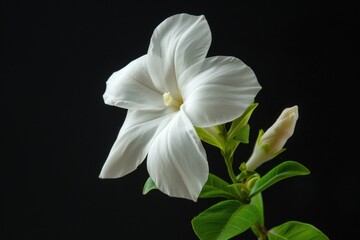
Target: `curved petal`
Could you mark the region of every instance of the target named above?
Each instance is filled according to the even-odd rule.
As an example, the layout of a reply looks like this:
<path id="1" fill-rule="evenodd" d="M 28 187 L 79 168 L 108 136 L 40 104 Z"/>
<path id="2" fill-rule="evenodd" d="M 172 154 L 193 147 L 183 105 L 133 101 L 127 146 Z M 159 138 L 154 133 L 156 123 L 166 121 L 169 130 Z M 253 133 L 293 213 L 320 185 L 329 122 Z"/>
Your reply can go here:
<path id="1" fill-rule="evenodd" d="M 177 80 L 180 76 L 187 68 L 200 60 L 204 59 L 210 46 L 211 40 L 211 34 L 209 26 L 204 16 L 195 16 L 187 14 L 178 14 L 164 20 L 154 31 L 150 43 L 148 51 L 148 69 L 156 87 L 164 92 L 172 92 L 172 94 L 176 95 L 177 87 Z"/>
<path id="2" fill-rule="evenodd" d="M 160 123 L 165 119 L 171 116 L 168 108 L 161 111 L 137 110 L 129 110 L 124 123 L 115 142 L 112 147 L 99 176 L 101 178 L 116 178 L 121 177 L 135 170 L 144 160 L 148 152 L 151 142 Z"/>
<path id="3" fill-rule="evenodd" d="M 158 91 L 153 84 L 146 65 L 146 55 L 145 55 L 131 62 L 126 66 L 120 70 L 112 74 L 106 83 L 106 90 L 103 97 L 106 104 L 128 109 L 160 109 L 164 107 L 162 96 L 163 93 Z"/>
<path id="4" fill-rule="evenodd" d="M 147 166 L 150 177 L 155 183 L 158 189 L 170 196 L 189 199 L 196 201 L 208 177 L 209 170 L 205 151 L 197 134 L 194 128 L 184 112 L 179 111 L 154 139 L 150 148 L 147 160 Z"/>
<path id="5" fill-rule="evenodd" d="M 261 88 L 253 71 L 240 60 L 233 57 L 225 57 L 219 56 L 205 59 L 205 60 L 194 65 L 185 72 L 179 80 L 179 84 L 184 101 L 182 108 L 186 113 L 194 126 L 203 127 L 208 127 L 232 121 L 243 114 L 243 113 L 249 106 L 253 102 L 255 97 Z"/>

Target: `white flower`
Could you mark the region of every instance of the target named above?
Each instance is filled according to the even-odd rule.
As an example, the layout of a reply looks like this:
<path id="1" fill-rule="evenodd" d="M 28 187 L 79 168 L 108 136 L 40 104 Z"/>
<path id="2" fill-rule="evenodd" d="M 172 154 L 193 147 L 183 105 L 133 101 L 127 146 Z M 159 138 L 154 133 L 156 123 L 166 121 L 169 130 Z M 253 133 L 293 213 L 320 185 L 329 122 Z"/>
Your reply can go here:
<path id="1" fill-rule="evenodd" d="M 263 163 L 272 159 L 286 149 L 283 148 L 289 138 L 293 135 L 295 127 L 297 121 L 299 116 L 298 111 L 298 106 L 294 106 L 289 108 L 285 108 L 274 124 L 265 132 L 261 131 L 260 132 L 252 154 L 246 164 L 247 170 L 253 171 L 259 166 Z"/>
<path id="2" fill-rule="evenodd" d="M 225 123 L 233 120 L 241 115 L 254 100 L 256 95 L 261 88 L 253 71 L 237 58 L 220 56 L 205 58 L 211 42 L 211 33 L 207 22 L 204 16 L 196 16 L 185 14 L 179 14 L 168 18 L 159 25 L 153 33 L 147 54 L 133 61 L 120 70 L 112 74 L 107 82 L 107 87 L 103 97 L 106 104 L 128 109 L 125 121 L 101 171 L 100 178 L 116 178 L 121 177 L 135 170 L 147 156 L 147 166 L 148 172 L 158 189 L 170 196 L 189 199 L 196 201 L 201 190 L 207 179 L 209 170 L 205 151 L 193 126 L 204 128 Z"/>

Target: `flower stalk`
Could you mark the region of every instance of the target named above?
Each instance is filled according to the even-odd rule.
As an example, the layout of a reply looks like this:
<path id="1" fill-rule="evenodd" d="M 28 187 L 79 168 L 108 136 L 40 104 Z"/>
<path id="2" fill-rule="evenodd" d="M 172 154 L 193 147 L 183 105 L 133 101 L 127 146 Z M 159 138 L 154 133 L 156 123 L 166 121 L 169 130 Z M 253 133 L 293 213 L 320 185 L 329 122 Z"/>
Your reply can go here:
<path id="1" fill-rule="evenodd" d="M 227 153 L 229 152 L 225 152 L 223 156 L 224 156 L 225 163 L 227 168 L 227 171 L 231 180 L 233 183 L 237 183 L 236 175 L 235 174 L 233 168 L 233 158 Z"/>

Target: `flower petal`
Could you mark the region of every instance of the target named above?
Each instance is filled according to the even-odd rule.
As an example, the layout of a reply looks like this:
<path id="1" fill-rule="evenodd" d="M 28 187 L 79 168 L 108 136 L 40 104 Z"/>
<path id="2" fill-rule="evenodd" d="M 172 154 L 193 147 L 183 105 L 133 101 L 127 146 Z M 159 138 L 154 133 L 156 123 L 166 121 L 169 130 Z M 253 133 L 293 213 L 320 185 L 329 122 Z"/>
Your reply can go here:
<path id="1" fill-rule="evenodd" d="M 209 170 L 205 151 L 197 134 L 194 128 L 184 112 L 179 111 L 162 131 L 155 137 L 149 152 L 147 160 L 147 166 L 150 177 L 155 183 L 158 189 L 170 196 L 189 199 L 196 201 L 208 177 Z"/>
<path id="2" fill-rule="evenodd" d="M 204 16 L 195 16 L 187 14 L 178 14 L 164 20 L 154 31 L 148 51 L 148 69 L 156 87 L 164 92 L 172 92 L 174 95 L 177 88 L 177 80 L 180 76 L 187 68 L 200 60 L 204 59 L 209 49 L 211 41 L 211 34 L 209 26 Z"/>
<path id="3" fill-rule="evenodd" d="M 106 83 L 106 90 L 103 97 L 106 104 L 128 109 L 160 109 L 164 107 L 162 99 L 162 92 L 159 92 L 153 84 L 146 65 L 146 55 L 145 55 L 131 62 L 127 66 L 112 74 Z"/>
<path id="4" fill-rule="evenodd" d="M 104 164 L 99 177 L 102 178 L 116 178 L 121 177 L 135 170 L 144 160 L 148 152 L 151 142 L 160 123 L 165 119 L 170 117 L 168 109 L 160 111 L 138 110 L 129 110 L 124 123 L 112 148 Z"/>
<path id="5" fill-rule="evenodd" d="M 194 126 L 203 127 L 208 127 L 232 121 L 243 114 L 244 112 L 254 100 L 255 97 L 261 88 L 253 71 L 240 60 L 233 57 L 225 57 L 219 56 L 204 59 L 205 60 L 194 65 L 185 72 L 178 81 L 184 101 L 182 108 L 186 113 Z"/>

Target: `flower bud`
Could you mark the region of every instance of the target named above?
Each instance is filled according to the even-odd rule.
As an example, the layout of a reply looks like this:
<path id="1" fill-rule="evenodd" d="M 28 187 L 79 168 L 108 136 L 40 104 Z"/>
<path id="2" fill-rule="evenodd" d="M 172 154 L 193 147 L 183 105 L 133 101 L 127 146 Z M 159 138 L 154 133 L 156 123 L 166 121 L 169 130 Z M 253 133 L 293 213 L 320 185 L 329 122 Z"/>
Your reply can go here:
<path id="1" fill-rule="evenodd" d="M 298 106 L 296 105 L 289 108 L 284 109 L 283 111 L 276 121 L 265 133 L 262 129 L 259 134 L 252 154 L 246 164 L 247 170 L 253 171 L 259 166 L 263 163 L 270 160 L 285 150 L 283 147 L 287 141 L 293 134 L 298 116 Z"/>

